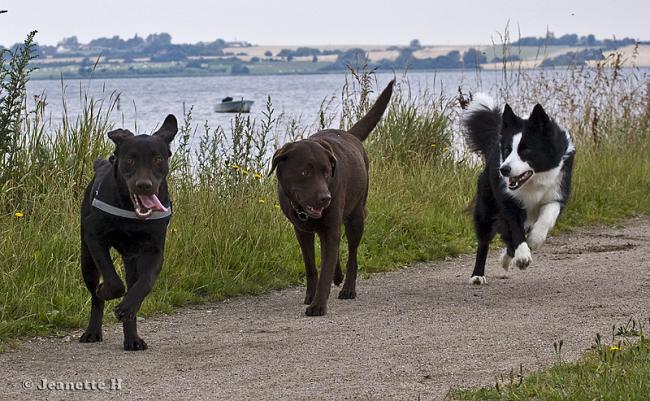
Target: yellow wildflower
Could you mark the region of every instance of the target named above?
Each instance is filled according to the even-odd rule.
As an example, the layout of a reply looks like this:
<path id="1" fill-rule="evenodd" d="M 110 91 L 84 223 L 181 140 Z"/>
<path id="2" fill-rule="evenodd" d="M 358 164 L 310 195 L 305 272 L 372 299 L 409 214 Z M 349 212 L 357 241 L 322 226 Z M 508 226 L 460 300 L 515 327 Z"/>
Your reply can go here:
<path id="1" fill-rule="evenodd" d="M 248 176 L 249 174 L 249 173 L 246 169 L 242 169 L 242 173 L 244 176 Z"/>
<path id="2" fill-rule="evenodd" d="M 24 213 L 20 212 L 16 212 L 15 215 L 17 218 L 21 218 L 24 217 Z"/>
<path id="3" fill-rule="evenodd" d="M 257 201 L 261 204 L 264 204 L 266 202 L 265 199 L 261 198 Z"/>
<path id="4" fill-rule="evenodd" d="M 274 206 L 276 209 L 280 209 L 280 205 L 276 203 Z"/>
<path id="5" fill-rule="evenodd" d="M 260 173 L 254 173 L 253 177 L 257 180 L 260 180 L 262 177 Z"/>
<path id="6" fill-rule="evenodd" d="M 240 168 L 239 166 L 235 164 L 231 164 L 231 165 L 230 167 L 235 170 L 239 169 Z"/>
<path id="7" fill-rule="evenodd" d="M 610 346 L 609 349 L 611 351 L 619 351 L 621 348 L 619 346 L 613 345 L 614 346 Z"/>

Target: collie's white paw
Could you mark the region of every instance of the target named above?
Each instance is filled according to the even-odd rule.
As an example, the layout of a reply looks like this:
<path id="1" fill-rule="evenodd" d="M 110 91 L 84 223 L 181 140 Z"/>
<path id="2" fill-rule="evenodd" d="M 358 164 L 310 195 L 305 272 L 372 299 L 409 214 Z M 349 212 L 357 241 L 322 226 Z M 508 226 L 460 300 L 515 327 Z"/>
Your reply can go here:
<path id="1" fill-rule="evenodd" d="M 487 284 L 487 280 L 485 276 L 472 276 L 469 281 L 470 284 L 479 285 L 485 285 Z"/>
<path id="2" fill-rule="evenodd" d="M 502 268 L 507 271 L 508 271 L 512 260 L 512 257 L 507 253 L 507 249 L 505 248 L 504 248 L 501 255 L 500 259 Z"/>
<path id="3" fill-rule="evenodd" d="M 527 238 L 527 243 L 530 248 L 534 250 L 538 248 L 545 242 L 548 232 L 548 230 L 541 228 L 537 226 L 533 226 L 530 231 Z"/>
<path id="4" fill-rule="evenodd" d="M 532 256 L 528 244 L 525 242 L 523 242 L 516 248 L 514 257 L 513 262 L 515 266 L 522 270 L 526 269 L 532 262 Z"/>

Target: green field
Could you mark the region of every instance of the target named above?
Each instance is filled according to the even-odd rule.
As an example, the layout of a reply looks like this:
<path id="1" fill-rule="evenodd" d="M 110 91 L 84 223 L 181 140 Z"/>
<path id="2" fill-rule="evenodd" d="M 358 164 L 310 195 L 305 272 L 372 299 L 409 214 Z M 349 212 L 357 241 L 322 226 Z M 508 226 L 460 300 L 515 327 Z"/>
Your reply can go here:
<path id="1" fill-rule="evenodd" d="M 153 62 L 121 63 L 98 63 L 96 67 L 84 73 L 80 72 L 80 64 L 74 64 L 50 66 L 44 64 L 32 73 L 32 79 L 58 79 L 62 76 L 67 79 L 89 78 L 92 74 L 93 78 L 113 78 L 187 76 L 208 76 L 231 75 L 232 62 L 216 60 L 204 63 L 200 67 L 188 67 L 185 62 Z M 245 63 L 250 75 L 275 75 L 323 73 L 319 70 L 330 63 L 323 62 L 297 61 L 285 61 L 262 61 L 255 63 Z"/>

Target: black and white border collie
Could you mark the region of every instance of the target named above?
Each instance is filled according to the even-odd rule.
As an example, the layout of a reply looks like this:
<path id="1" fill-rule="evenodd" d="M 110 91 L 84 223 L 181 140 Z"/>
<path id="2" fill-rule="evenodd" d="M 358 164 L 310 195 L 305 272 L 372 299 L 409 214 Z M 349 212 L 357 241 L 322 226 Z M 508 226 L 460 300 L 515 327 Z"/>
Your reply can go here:
<path id="1" fill-rule="evenodd" d="M 569 133 L 558 126 L 546 113 L 541 105 L 537 104 L 527 120 L 516 116 L 508 103 L 501 109 L 494 99 L 484 94 L 476 94 L 463 116 L 465 139 L 470 150 L 478 153 L 484 158 L 486 165 L 479 178 L 474 213 L 475 230 L 478 242 L 475 266 L 469 283 L 486 285 L 485 266 L 489 245 L 495 234 L 499 233 L 506 246 L 501 258 L 502 267 L 507 270 L 512 263 L 520 269 L 526 269 L 532 262 L 531 249 L 535 249 L 542 244 L 555 224 L 569 197 L 575 148 Z"/>

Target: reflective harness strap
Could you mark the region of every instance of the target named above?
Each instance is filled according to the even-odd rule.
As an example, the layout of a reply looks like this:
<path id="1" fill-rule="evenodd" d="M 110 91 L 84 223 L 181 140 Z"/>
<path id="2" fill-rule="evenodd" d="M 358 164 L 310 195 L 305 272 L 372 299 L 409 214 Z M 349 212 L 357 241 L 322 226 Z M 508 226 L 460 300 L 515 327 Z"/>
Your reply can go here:
<path id="1" fill-rule="evenodd" d="M 146 218 L 142 218 L 138 217 L 134 211 L 125 210 L 111 205 L 100 200 L 94 197 L 92 201 L 92 206 L 106 213 L 119 217 L 137 220 L 140 221 L 156 220 L 166 218 L 172 216 L 171 205 L 166 212 L 156 211 L 152 212 L 151 215 Z"/>

